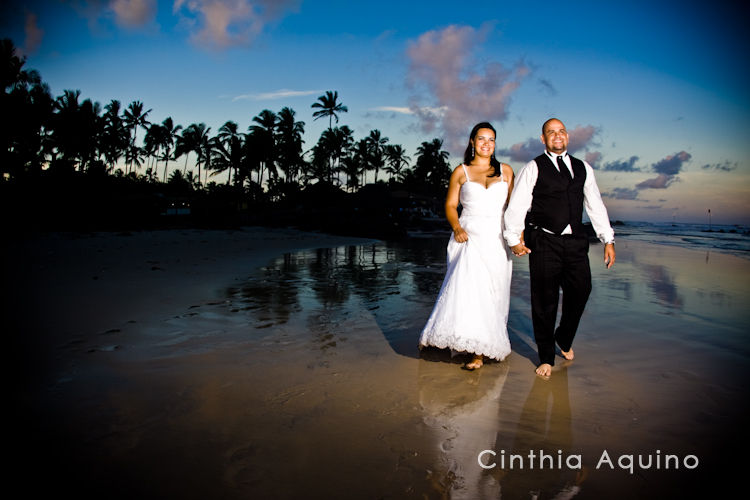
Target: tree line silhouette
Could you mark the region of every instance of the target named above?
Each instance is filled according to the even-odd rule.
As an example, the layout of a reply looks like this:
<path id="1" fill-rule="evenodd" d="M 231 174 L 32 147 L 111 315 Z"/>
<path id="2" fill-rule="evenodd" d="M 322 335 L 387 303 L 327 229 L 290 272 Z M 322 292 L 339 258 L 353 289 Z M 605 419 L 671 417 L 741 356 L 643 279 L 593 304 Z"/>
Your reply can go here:
<path id="1" fill-rule="evenodd" d="M 175 223 L 170 213 L 189 213 L 188 223 L 211 225 L 244 224 L 282 224 L 354 234 L 367 231 L 396 234 L 417 218 L 418 207 L 435 208 L 441 203 L 451 172 L 441 138 L 420 143 L 413 166 L 403 146 L 393 143 L 378 130 L 371 130 L 368 135 L 357 140 L 348 125 L 338 125 L 340 115 L 349 111 L 339 100 L 338 91 L 328 91 L 311 105 L 313 120 L 328 118 L 328 124 L 315 145 L 305 151 L 303 138 L 305 124 L 289 106 L 277 112 L 265 109 L 251 119 L 245 132 L 235 121 L 227 121 L 214 134 L 205 123 L 175 124 L 171 117 L 152 121 L 151 110 L 137 99 L 125 107 L 116 99 L 105 105 L 81 97 L 81 90 L 66 90 L 55 99 L 37 71 L 24 68 L 27 59 L 18 56 L 11 39 L 0 40 L 2 91 L 0 103 L 4 119 L 0 121 L 0 160 L 3 213 L 19 226 L 53 228 L 143 228 Z M 370 172 L 374 181 L 364 182 Z"/>

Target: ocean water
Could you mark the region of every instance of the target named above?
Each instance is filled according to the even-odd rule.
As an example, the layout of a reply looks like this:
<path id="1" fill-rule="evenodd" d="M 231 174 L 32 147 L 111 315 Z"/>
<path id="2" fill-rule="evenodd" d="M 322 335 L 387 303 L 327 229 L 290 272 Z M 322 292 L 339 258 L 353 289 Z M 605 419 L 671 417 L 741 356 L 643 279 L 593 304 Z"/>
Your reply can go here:
<path id="1" fill-rule="evenodd" d="M 689 249 L 726 252 L 745 258 L 750 258 L 750 226 L 740 225 L 731 225 L 672 223 L 626 222 L 614 225 L 616 239 L 623 238 L 649 242 L 657 244 L 677 246 Z"/>

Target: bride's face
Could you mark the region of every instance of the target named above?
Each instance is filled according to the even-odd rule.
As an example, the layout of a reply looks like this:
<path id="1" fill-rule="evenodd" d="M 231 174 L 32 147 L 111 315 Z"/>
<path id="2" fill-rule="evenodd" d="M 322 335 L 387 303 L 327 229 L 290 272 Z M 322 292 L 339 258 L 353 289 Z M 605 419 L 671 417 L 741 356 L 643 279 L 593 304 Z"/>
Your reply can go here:
<path id="1" fill-rule="evenodd" d="M 494 153 L 495 147 L 495 134 L 491 129 L 485 128 L 481 128 L 477 132 L 473 140 L 473 144 L 475 152 L 475 156 L 482 157 L 489 157 Z"/>

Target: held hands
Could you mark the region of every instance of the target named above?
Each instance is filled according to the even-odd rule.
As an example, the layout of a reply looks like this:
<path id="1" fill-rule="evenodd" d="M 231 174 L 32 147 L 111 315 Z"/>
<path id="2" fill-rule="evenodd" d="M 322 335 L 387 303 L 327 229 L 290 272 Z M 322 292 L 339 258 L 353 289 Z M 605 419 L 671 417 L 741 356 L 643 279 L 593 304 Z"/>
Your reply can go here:
<path id="1" fill-rule="evenodd" d="M 511 247 L 511 250 L 515 256 L 520 257 L 531 253 L 531 251 L 527 246 L 526 248 L 525 244 L 523 240 L 518 244 L 516 245 Z"/>
<path id="2" fill-rule="evenodd" d="M 607 269 L 611 268 L 615 261 L 615 249 L 613 243 L 609 243 L 604 245 L 604 263 Z"/>
<path id="3" fill-rule="evenodd" d="M 454 238 L 456 242 L 461 243 L 468 241 L 468 235 L 464 229 L 460 226 L 459 226 L 453 231 L 454 233 Z"/>

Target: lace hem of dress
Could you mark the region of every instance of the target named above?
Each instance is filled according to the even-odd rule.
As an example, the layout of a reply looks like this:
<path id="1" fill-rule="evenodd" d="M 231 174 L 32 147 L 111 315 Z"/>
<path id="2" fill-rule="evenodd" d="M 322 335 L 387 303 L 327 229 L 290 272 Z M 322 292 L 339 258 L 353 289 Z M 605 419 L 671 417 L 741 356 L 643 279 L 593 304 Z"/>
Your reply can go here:
<path id="1" fill-rule="evenodd" d="M 480 355 L 499 361 L 503 361 L 511 352 L 510 346 L 503 348 L 503 346 L 491 345 L 485 342 L 479 342 L 468 339 L 455 337 L 448 339 L 439 339 L 431 338 L 428 343 L 420 342 L 419 349 L 430 346 L 442 349 L 450 349 L 459 353 L 464 353 L 476 355 Z"/>

